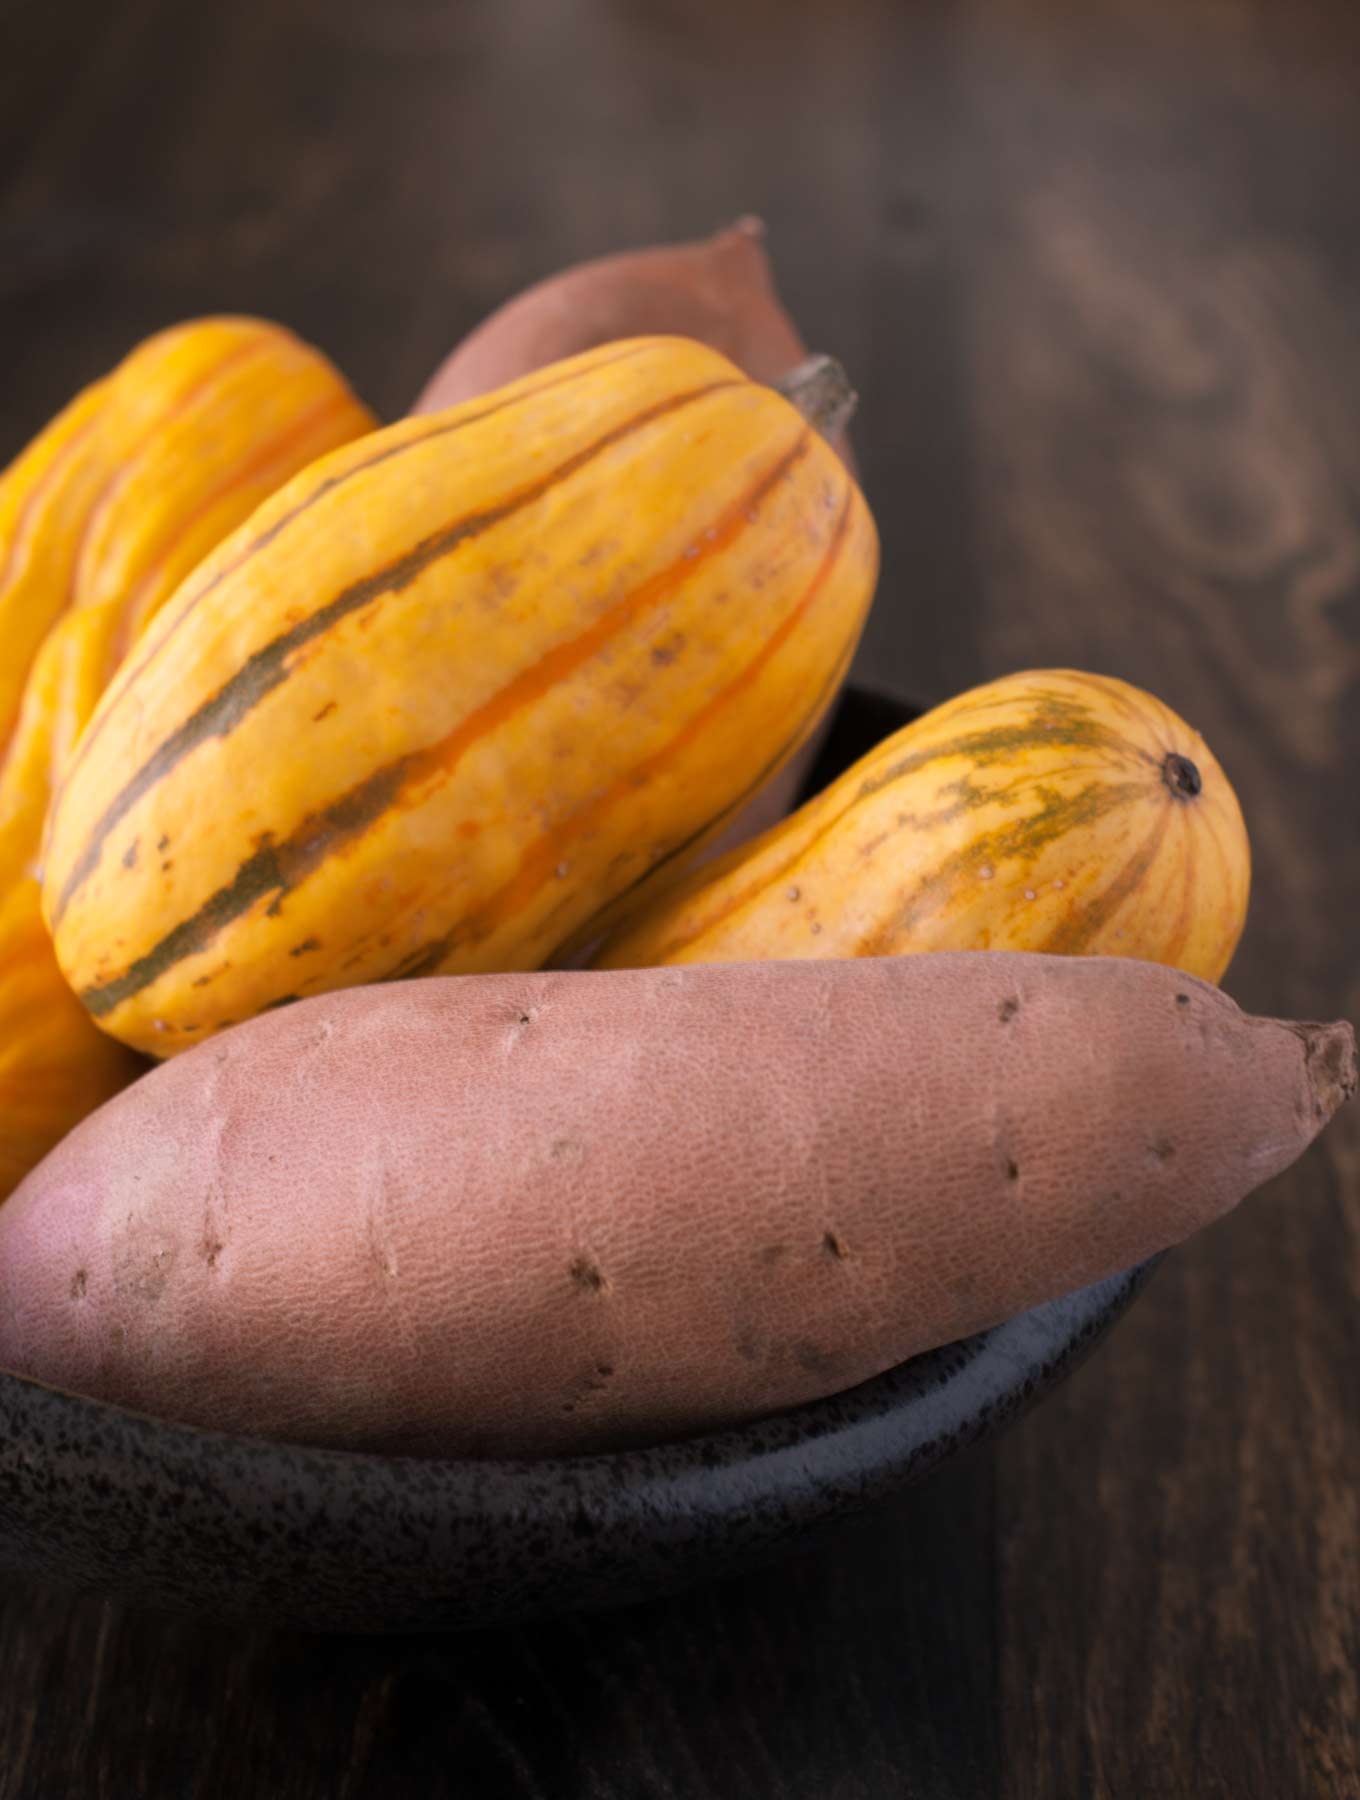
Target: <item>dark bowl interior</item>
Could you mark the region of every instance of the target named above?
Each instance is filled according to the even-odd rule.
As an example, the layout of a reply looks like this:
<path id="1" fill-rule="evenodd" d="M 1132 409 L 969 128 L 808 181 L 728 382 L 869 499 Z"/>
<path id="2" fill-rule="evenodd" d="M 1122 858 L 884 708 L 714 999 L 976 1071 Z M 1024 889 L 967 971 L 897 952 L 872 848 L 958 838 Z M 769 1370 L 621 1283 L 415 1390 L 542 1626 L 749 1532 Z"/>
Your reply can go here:
<path id="1" fill-rule="evenodd" d="M 476 1627 L 659 1595 L 706 1576 L 736 1571 L 806 1545 L 837 1520 L 928 1474 L 953 1453 L 999 1429 L 1063 1379 L 1132 1300 L 1154 1266 L 1148 1263 L 909 1362 L 850 1391 L 747 1426 L 641 1450 L 542 1461 L 438 1461 L 314 1450 L 162 1422 L 0 1371 L 0 1566 L 201 1615 L 262 1618 L 293 1627 L 370 1631 Z M 882 696 L 850 689 L 841 703 L 808 788 L 815 791 L 914 714 Z"/>

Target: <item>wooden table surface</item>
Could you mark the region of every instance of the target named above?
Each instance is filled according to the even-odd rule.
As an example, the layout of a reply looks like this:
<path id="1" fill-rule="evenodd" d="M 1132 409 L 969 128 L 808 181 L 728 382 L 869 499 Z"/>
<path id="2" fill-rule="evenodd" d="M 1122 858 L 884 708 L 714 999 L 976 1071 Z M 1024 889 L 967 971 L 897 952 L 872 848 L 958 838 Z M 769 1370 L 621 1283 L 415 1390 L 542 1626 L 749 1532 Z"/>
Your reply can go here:
<path id="1" fill-rule="evenodd" d="M 765 215 L 784 293 L 814 344 L 840 354 L 864 391 L 856 442 L 884 536 L 885 577 L 858 678 L 928 702 L 1011 668 L 1058 663 L 1113 672 L 1151 688 L 1203 730 L 1238 786 L 1256 847 L 1252 918 L 1227 985 L 1251 1009 L 1307 1017 L 1360 1013 L 1360 200 L 1360 11 L 1351 0 L 834 0 L 233 0 L 0 0 L 0 461 L 144 333 L 209 309 L 278 317 L 325 348 L 385 415 L 399 413 L 452 340 L 515 288 L 584 254 L 708 230 L 745 210 Z M 12 1579 L 0 1586 L 0 1799 L 163 1796 L 771 1797 L 810 1800 L 1360 1796 L 1360 1107 L 1290 1174 L 1178 1254 L 1090 1363 L 1024 1424 L 802 1560 L 661 1604 L 480 1638 L 323 1639 L 159 1617 Z"/>

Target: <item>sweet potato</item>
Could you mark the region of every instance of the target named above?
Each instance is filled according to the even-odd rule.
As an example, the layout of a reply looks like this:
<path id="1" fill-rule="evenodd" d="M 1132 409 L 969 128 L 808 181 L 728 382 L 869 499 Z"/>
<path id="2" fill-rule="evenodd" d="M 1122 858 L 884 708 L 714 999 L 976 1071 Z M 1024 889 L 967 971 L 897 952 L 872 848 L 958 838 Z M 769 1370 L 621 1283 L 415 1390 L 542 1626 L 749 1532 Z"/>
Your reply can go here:
<path id="1" fill-rule="evenodd" d="M 976 951 L 899 959 L 462 977 L 338 992 L 257 1019 L 149 1074 L 74 1131 L 0 1210 L 0 1364 L 63 1387 L 181 1420 L 299 1441 L 420 1453 L 541 1453 L 653 1440 L 745 1418 L 846 1388 L 903 1359 L 1126 1266 L 1203 1226 L 1297 1157 L 1356 1081 L 1351 1028 L 1251 1019 L 1218 990 L 1158 964 Z"/>
<path id="2" fill-rule="evenodd" d="M 536 284 L 498 309 L 457 346 L 416 398 L 414 414 L 443 410 L 568 356 L 620 338 L 672 333 L 697 339 L 722 352 L 756 380 L 774 384 L 807 356 L 807 347 L 776 293 L 760 220 L 746 216 L 708 239 L 616 254 L 581 264 Z M 792 806 L 823 739 L 819 731 L 698 859 L 705 863 L 771 826 Z M 841 430 L 831 440 L 854 472 L 855 467 L 847 435 Z"/>
<path id="3" fill-rule="evenodd" d="M 537 283 L 501 306 L 456 347 L 416 398 L 412 413 L 439 412 L 565 357 L 625 337 L 672 334 L 694 338 L 720 351 L 757 381 L 773 383 L 806 357 L 807 347 L 776 294 L 760 221 L 746 216 L 708 239 L 614 254 L 580 264 Z"/>

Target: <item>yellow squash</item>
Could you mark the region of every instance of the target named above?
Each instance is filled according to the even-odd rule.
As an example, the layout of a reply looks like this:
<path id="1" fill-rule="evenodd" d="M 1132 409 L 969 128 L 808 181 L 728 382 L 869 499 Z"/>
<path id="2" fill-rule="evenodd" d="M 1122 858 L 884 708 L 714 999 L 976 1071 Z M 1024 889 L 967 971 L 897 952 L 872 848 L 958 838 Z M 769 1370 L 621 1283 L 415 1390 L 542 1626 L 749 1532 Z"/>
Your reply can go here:
<path id="1" fill-rule="evenodd" d="M 63 971 L 104 1029 L 141 1048 L 168 1055 L 262 1009 L 332 988 L 418 974 L 535 967 L 611 898 L 692 849 L 803 742 L 835 690 L 857 639 L 876 577 L 876 534 L 860 493 L 835 453 L 788 400 L 687 339 L 640 339 L 604 346 L 442 414 L 405 421 L 320 461 L 266 504 L 187 581 L 107 694 L 82 740 L 51 818 L 44 900 Z"/>
<path id="2" fill-rule="evenodd" d="M 1166 963 L 1216 982 L 1228 965 L 1244 923 L 1249 889 L 1249 845 L 1238 802 L 1220 766 L 1198 734 L 1152 696 L 1118 680 L 1063 669 L 1006 676 L 941 705 L 879 746 L 830 787 L 752 844 L 676 886 L 628 920 L 597 954 L 598 967 L 791 958 L 854 957 L 969 948 L 1119 955 Z"/>
<path id="3" fill-rule="evenodd" d="M 274 488 L 318 455 L 370 429 L 374 422 L 328 362 L 285 330 L 251 319 L 214 318 L 163 331 L 133 351 L 113 373 L 81 394 L 0 477 L 0 1198 L 76 1122 L 138 1072 L 140 1061 L 97 1029 L 62 977 L 41 914 L 36 868 L 50 792 L 111 673 L 182 577 Z"/>
<path id="4" fill-rule="evenodd" d="M 149 620 L 195 565 L 284 481 L 322 454 L 372 429 L 374 422 L 327 360 L 280 326 L 248 318 L 223 317 L 191 322 L 161 332 L 135 349 L 110 375 L 78 396 L 0 478 L 0 873 L 30 864 L 40 837 L 50 788 L 109 678 Z"/>
<path id="5" fill-rule="evenodd" d="M 0 895 L 0 1200 L 4 1197 L 81 1118 L 114 1094 L 146 1066 L 143 1060 L 96 1028 L 61 975 L 42 916 L 38 883 L 30 876 L 10 884 Z"/>

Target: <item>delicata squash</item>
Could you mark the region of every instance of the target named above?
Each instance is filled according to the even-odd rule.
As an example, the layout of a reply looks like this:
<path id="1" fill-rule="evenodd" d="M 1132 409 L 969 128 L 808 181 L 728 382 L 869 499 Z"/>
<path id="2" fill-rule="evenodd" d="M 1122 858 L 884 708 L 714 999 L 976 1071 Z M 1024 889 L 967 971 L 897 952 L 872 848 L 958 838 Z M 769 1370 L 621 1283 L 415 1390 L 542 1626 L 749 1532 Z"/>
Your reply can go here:
<path id="1" fill-rule="evenodd" d="M 61 976 L 41 914 L 36 872 L 49 796 L 111 675 L 182 578 L 277 485 L 321 454 L 370 429 L 375 422 L 328 361 L 285 329 L 256 319 L 223 317 L 192 321 L 158 333 L 134 349 L 110 374 L 80 393 L 0 476 L 0 1198 L 76 1122 L 134 1076 L 143 1063 L 97 1029 Z"/>
<path id="2" fill-rule="evenodd" d="M 1069 669 L 1015 673 L 969 691 L 934 709 L 884 741 L 829 787 L 751 844 L 676 885 L 626 922 L 596 954 L 600 967 L 892 955 L 928 951 L 996 949 L 1131 957 L 1170 964 L 1214 982 L 1222 978 L 1243 929 L 1249 894 L 1250 847 L 1238 801 L 1223 770 L 1200 735 L 1153 695 L 1114 678 Z"/>
<path id="3" fill-rule="evenodd" d="M 789 399 L 693 341 L 666 337 L 608 344 L 441 414 L 405 420 L 320 460 L 271 499 L 191 575 L 111 686 L 80 743 L 50 822 L 44 900 L 61 967 L 102 1027 L 136 1047 L 167 1056 L 261 1010 L 328 989 L 416 975 L 535 967 L 611 900 L 700 846 L 813 731 L 854 649 L 877 576 L 877 533 L 855 482 L 825 439 Z"/>

